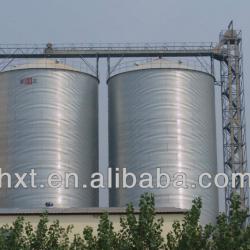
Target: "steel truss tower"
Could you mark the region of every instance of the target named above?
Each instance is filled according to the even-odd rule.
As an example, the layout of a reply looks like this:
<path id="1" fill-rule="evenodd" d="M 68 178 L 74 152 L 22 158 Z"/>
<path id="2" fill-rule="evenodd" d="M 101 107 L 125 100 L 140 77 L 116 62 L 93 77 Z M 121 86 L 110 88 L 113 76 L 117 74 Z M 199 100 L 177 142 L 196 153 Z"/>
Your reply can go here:
<path id="1" fill-rule="evenodd" d="M 86 44 L 53 45 L 51 44 L 43 45 L 0 45 L 0 59 L 3 59 L 3 63 L 0 67 L 0 72 L 5 70 L 11 64 L 14 59 L 19 58 L 77 58 L 83 60 L 92 70 L 98 76 L 99 58 L 107 58 L 108 75 L 110 75 L 122 60 L 123 58 L 156 57 L 191 57 L 195 58 L 202 63 L 201 58 L 211 58 L 210 73 L 214 76 L 214 60 L 220 61 L 220 77 L 222 108 L 223 138 L 224 170 L 230 180 L 225 191 L 225 196 L 226 212 L 228 216 L 230 212 L 230 199 L 233 193 L 238 193 L 240 196 L 242 209 L 249 208 L 247 176 L 244 176 L 247 172 L 246 139 L 245 111 L 244 94 L 243 67 L 242 42 L 241 31 L 234 30 L 232 21 L 230 23 L 227 30 L 221 33 L 219 43 L 175 43 L 153 44 Z M 91 58 L 96 59 L 96 66 L 90 65 L 86 59 Z M 234 180 L 231 175 L 239 172 L 239 174 L 236 179 L 235 187 L 232 187 Z M 113 68 L 111 66 L 111 59 L 120 58 Z"/>
<path id="2" fill-rule="evenodd" d="M 225 196 L 226 212 L 228 216 L 230 212 L 230 199 L 233 193 L 238 193 L 240 196 L 242 209 L 248 208 L 248 183 L 247 176 L 243 175 L 247 173 L 246 136 L 245 114 L 244 91 L 243 66 L 242 41 L 241 32 L 233 29 L 233 23 L 231 22 L 228 27 L 228 30 L 221 33 L 219 46 L 224 52 L 224 58 L 220 63 L 221 85 L 222 110 L 223 132 L 224 169 L 224 170 L 230 180 L 225 191 Z M 237 173 L 243 176 L 237 175 L 235 179 L 232 175 Z"/>

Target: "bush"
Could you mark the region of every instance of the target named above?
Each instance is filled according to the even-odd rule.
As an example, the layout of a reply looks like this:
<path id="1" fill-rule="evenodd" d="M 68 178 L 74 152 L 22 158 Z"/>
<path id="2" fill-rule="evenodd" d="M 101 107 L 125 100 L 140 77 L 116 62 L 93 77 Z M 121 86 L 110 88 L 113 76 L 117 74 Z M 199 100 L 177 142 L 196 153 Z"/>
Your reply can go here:
<path id="1" fill-rule="evenodd" d="M 48 214 L 42 214 L 39 222 L 35 228 L 22 217 L 18 217 L 11 226 L 5 225 L 0 228 L 0 249 L 3 250 L 156 250 L 160 249 L 171 250 L 245 250 L 250 249 L 250 227 L 245 224 L 247 217 L 247 211 L 240 210 L 240 202 L 238 196 L 233 196 L 231 202 L 231 212 L 228 219 L 223 213 L 218 216 L 216 225 L 207 225 L 203 227 L 199 225 L 199 221 L 202 204 L 200 197 L 194 200 L 192 208 L 186 215 L 182 222 L 178 221 L 174 222 L 172 231 L 168 233 L 164 238 L 162 234 L 163 219 L 156 219 L 155 212 L 154 199 L 153 195 L 145 193 L 141 198 L 139 206 L 140 212 L 138 217 L 135 216 L 133 206 L 129 204 L 126 211 L 126 216 L 120 218 L 120 230 L 115 232 L 112 222 L 110 221 L 107 212 L 102 215 L 96 232 L 90 227 L 85 227 L 81 234 L 72 235 L 73 226 L 71 224 L 66 228 L 61 227 L 58 219 L 49 225 Z"/>

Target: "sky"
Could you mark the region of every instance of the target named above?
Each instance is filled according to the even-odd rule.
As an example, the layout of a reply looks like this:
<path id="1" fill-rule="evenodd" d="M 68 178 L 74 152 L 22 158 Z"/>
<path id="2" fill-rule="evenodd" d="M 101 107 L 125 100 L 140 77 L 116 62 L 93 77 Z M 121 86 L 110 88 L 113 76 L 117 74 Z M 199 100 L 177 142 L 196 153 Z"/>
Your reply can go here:
<path id="1" fill-rule="evenodd" d="M 250 26 L 250 17 L 249 13 L 250 1 L 246 0 L 187 0 L 69 0 L 0 0 L 0 44 L 7 43 L 72 43 L 123 42 L 213 42 L 218 41 L 219 32 L 227 27 L 230 20 L 234 20 L 234 26 L 243 31 L 244 71 L 245 83 L 246 113 L 247 129 L 250 122 L 250 102 L 248 97 L 250 93 L 250 87 L 248 83 L 250 79 L 249 71 L 250 61 Z M 106 75 L 102 73 L 100 88 L 99 112 L 100 116 L 100 165 L 103 170 L 108 164 L 107 131 L 107 96 Z M 221 152 L 222 148 L 220 114 L 220 99 L 218 88 L 216 94 L 217 109 L 218 163 L 219 172 L 223 169 Z M 101 206 L 107 206 L 107 191 L 101 191 Z M 223 195 L 220 193 L 220 205 L 223 210 Z M 250 131 L 247 130 L 247 141 L 250 145 Z M 247 153 L 250 155 L 250 146 Z M 105 71 L 104 66 L 100 70 Z"/>

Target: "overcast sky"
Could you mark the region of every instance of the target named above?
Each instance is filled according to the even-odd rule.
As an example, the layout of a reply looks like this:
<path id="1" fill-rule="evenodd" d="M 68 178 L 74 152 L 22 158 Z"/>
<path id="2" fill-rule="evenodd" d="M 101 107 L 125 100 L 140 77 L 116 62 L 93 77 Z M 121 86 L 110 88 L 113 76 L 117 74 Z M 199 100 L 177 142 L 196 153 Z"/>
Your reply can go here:
<path id="1" fill-rule="evenodd" d="M 250 124 L 250 103 L 248 98 L 250 91 L 249 82 L 250 78 L 248 70 L 250 65 L 250 25 L 250 17 L 249 13 L 250 7 L 250 1 L 246 0 L 187 0 L 84 0 L 0 0 L 0 43 L 45 43 L 49 42 L 56 43 L 114 42 L 171 42 L 175 41 L 180 42 L 206 42 L 217 41 L 220 30 L 226 28 L 230 20 L 233 19 L 236 29 L 243 29 L 243 37 L 246 102 L 246 110 L 247 124 Z M 101 77 L 100 94 L 100 162 L 103 169 L 108 164 L 107 155 L 107 102 L 105 76 Z M 222 170 L 221 145 L 221 140 L 219 140 L 218 147 L 219 154 L 218 161 L 219 170 Z M 102 194 L 102 205 L 107 205 L 107 196 Z M 247 139 L 249 147 L 248 156 L 250 152 L 250 131 L 247 131 L 248 135 Z M 218 137 L 221 137 L 220 130 L 221 126 L 218 122 Z M 219 199 L 224 199 L 221 195 Z M 217 102 L 221 101 L 218 97 Z"/>

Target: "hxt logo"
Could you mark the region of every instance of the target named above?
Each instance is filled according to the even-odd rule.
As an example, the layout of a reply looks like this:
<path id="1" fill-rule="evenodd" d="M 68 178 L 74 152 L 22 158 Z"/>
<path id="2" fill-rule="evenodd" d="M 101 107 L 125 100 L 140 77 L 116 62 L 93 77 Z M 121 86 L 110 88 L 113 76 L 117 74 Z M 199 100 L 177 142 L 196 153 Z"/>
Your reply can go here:
<path id="1" fill-rule="evenodd" d="M 23 79 L 19 82 L 22 84 L 27 85 L 31 85 L 37 82 L 37 79 L 35 79 L 31 77 L 28 77 Z"/>

